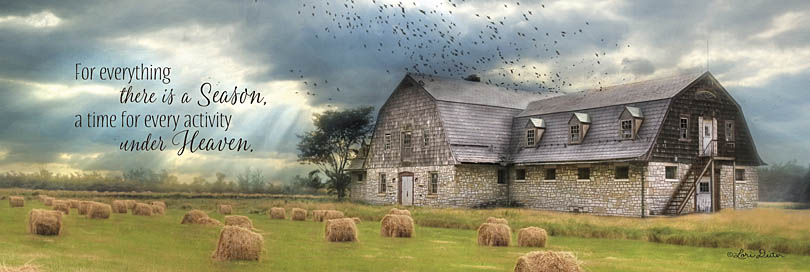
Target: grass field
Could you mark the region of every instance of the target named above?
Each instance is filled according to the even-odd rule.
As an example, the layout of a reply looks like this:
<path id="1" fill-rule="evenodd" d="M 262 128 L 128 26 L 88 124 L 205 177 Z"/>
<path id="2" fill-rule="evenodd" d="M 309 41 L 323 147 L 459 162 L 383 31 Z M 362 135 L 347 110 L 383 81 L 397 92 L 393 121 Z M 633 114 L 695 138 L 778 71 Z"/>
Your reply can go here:
<path id="1" fill-rule="evenodd" d="M 165 216 L 143 217 L 126 214 L 113 214 L 109 220 L 92 220 L 73 214 L 65 216 L 63 236 L 43 237 L 26 233 L 27 212 L 32 208 L 45 208 L 37 200 L 28 199 L 25 208 L 9 208 L 7 200 L 0 206 L 0 262 L 11 267 L 28 263 L 39 265 L 44 271 L 511 271 L 518 256 L 536 249 L 519 247 L 497 248 L 478 247 L 475 243 L 475 230 L 466 226 L 492 215 L 507 215 L 514 230 L 532 222 L 548 227 L 583 231 L 583 225 L 598 229 L 616 229 L 616 233 L 638 233 L 668 225 L 675 232 L 716 232 L 740 223 L 729 218 L 777 214 L 725 232 L 753 231 L 766 237 L 790 237 L 794 240 L 806 239 L 807 220 L 798 226 L 764 223 L 778 216 L 800 220 L 809 216 L 807 210 L 756 209 L 751 214 L 720 214 L 697 217 L 643 219 L 595 217 L 511 209 L 477 210 L 436 209 L 414 209 L 414 216 L 418 224 L 414 238 L 380 238 L 378 221 L 390 207 L 316 201 L 306 201 L 214 199 L 166 199 L 170 208 Z M 548 250 L 573 252 L 587 271 L 805 271 L 810 270 L 810 256 L 785 253 L 783 258 L 753 259 L 742 260 L 728 257 L 728 252 L 737 252 L 740 248 L 725 248 L 693 247 L 649 242 L 631 237 L 613 237 L 619 239 L 585 238 L 558 233 L 550 237 Z M 235 205 L 235 214 L 248 215 L 265 238 L 265 251 L 260 262 L 216 262 L 211 260 L 220 228 L 178 224 L 188 207 L 207 209 L 212 217 L 222 220 L 223 216 L 213 213 L 213 207 L 222 201 Z M 358 216 L 365 219 L 359 226 L 359 243 L 328 243 L 323 240 L 323 223 L 308 221 L 270 220 L 262 211 L 276 205 L 290 207 L 333 208 L 345 211 L 348 216 Z M 780 231 L 801 232 L 776 236 Z M 780 212 L 796 212 L 786 216 Z"/>

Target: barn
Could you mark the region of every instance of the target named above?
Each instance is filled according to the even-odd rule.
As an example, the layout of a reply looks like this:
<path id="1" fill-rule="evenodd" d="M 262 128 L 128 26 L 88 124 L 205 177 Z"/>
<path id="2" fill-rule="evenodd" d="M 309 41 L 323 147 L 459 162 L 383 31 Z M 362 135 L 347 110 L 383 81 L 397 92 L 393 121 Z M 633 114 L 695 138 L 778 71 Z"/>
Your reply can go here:
<path id="1" fill-rule="evenodd" d="M 352 177 L 351 196 L 353 200 L 374 204 L 440 207 L 468 207 L 517 206 L 535 209 L 604 215 L 643 217 L 661 215 L 672 215 L 754 207 L 757 200 L 758 181 L 757 167 L 764 164 L 758 154 L 740 106 L 710 72 L 704 72 L 638 82 L 561 95 L 535 93 L 503 88 L 479 82 L 475 78 L 453 79 L 414 74 L 406 74 L 379 111 L 373 135 L 367 153 L 353 160 L 348 168 Z"/>

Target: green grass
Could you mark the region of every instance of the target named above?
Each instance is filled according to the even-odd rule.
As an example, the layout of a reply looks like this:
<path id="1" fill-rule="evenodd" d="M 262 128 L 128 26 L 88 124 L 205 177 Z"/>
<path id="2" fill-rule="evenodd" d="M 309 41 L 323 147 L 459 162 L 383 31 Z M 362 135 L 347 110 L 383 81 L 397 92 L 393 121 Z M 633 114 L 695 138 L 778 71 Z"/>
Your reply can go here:
<path id="1" fill-rule="evenodd" d="M 9 208 L 7 202 L 0 205 L 0 262 L 11 266 L 33 263 L 48 271 L 503 271 L 511 271 L 518 256 L 535 249 L 518 247 L 492 248 L 475 246 L 475 231 L 470 229 L 458 229 L 417 226 L 415 236 L 409 239 L 379 237 L 379 222 L 366 220 L 359 225 L 360 241 L 356 243 L 329 243 L 323 240 L 323 224 L 309 221 L 271 220 L 264 214 L 248 214 L 248 206 L 237 208 L 237 213 L 247 214 L 265 238 L 265 251 L 260 262 L 213 262 L 210 256 L 215 247 L 220 227 L 180 225 L 179 222 L 185 210 L 170 208 L 165 216 L 143 217 L 126 214 L 113 214 L 109 220 L 92 220 L 73 214 L 65 216 L 63 235 L 58 237 L 43 237 L 26 233 L 27 212 L 32 208 L 44 208 L 36 200 L 27 200 L 25 208 Z M 556 236 L 550 237 L 548 250 L 571 251 L 583 262 L 583 267 L 589 271 L 790 271 L 807 271 L 810 267 L 810 256 L 788 255 L 784 258 L 739 260 L 727 257 L 727 252 L 740 249 L 690 247 L 631 240 L 624 240 Z M 370 214 L 370 211 L 384 212 L 380 207 L 351 204 L 345 213 L 372 217 L 384 214 Z M 194 202 L 194 204 L 213 207 L 214 203 Z M 209 212 L 212 217 L 222 220 L 223 216 Z M 341 207 L 347 204 L 332 204 Z"/>

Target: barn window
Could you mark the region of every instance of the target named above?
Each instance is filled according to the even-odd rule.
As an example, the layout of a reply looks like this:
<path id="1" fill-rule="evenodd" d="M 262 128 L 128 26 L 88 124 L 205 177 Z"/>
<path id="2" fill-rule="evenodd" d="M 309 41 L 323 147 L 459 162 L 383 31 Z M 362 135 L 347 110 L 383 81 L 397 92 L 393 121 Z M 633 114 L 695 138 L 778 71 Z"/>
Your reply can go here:
<path id="1" fill-rule="evenodd" d="M 429 134 L 429 130 L 425 129 L 424 131 L 423 129 L 423 144 L 424 146 L 428 146 L 430 141 Z"/>
<path id="2" fill-rule="evenodd" d="M 429 194 L 434 194 L 432 195 L 438 194 L 438 184 L 439 176 L 438 172 L 430 172 L 429 188 L 428 189 Z"/>
<path id="3" fill-rule="evenodd" d="M 745 169 L 735 169 L 735 174 L 734 176 L 736 181 L 745 181 Z"/>
<path id="4" fill-rule="evenodd" d="M 378 193 L 385 193 L 386 191 L 386 174 L 384 173 L 380 173 L 380 176 L 378 189 Z"/>
<path id="5" fill-rule="evenodd" d="M 701 182 L 699 185 L 699 192 L 704 193 L 708 193 L 709 191 L 709 183 L 707 182 Z"/>
<path id="6" fill-rule="evenodd" d="M 506 183 L 508 176 L 506 169 L 505 169 L 502 168 L 497 170 L 497 183 L 500 184 L 506 184 Z"/>
<path id="7" fill-rule="evenodd" d="M 409 131 L 407 131 L 402 133 L 402 145 L 404 149 L 407 149 L 411 147 L 411 139 L 412 133 Z"/>
<path id="8" fill-rule="evenodd" d="M 577 176 L 578 180 L 590 180 L 590 170 L 592 170 L 588 167 L 580 167 L 579 169 L 578 167 L 578 172 Z"/>
<path id="9" fill-rule="evenodd" d="M 665 179 L 669 180 L 673 180 L 677 179 L 677 166 L 666 166 L 665 169 Z"/>
<path id="10" fill-rule="evenodd" d="M 526 169 L 516 169 L 515 179 L 518 181 L 525 181 L 526 179 Z"/>
<path id="11" fill-rule="evenodd" d="M 533 147 L 537 145 L 541 140 L 543 134 L 545 130 L 545 121 L 541 118 L 530 118 L 527 123 L 524 127 L 526 130 L 525 139 L 526 147 Z"/>
<path id="12" fill-rule="evenodd" d="M 557 180 L 556 179 L 556 168 L 549 168 L 545 169 L 545 175 L 544 180 L 551 181 Z"/>
<path id="13" fill-rule="evenodd" d="M 679 132 L 680 137 L 678 138 L 681 140 L 687 140 L 688 138 L 688 118 L 686 117 L 681 117 L 680 119 Z"/>
<path id="14" fill-rule="evenodd" d="M 361 182 L 364 180 L 364 173 L 361 172 L 356 174 L 356 181 Z"/>
<path id="15" fill-rule="evenodd" d="M 528 129 L 526 135 L 526 140 L 527 146 L 534 146 L 535 142 L 535 129 Z"/>
<path id="16" fill-rule="evenodd" d="M 391 146 L 391 135 L 390 133 L 386 133 L 384 136 L 384 148 L 385 150 L 389 150 Z"/>
<path id="17" fill-rule="evenodd" d="M 621 120 L 621 135 L 622 139 L 633 139 L 633 129 L 632 120 Z"/>
<path id="18" fill-rule="evenodd" d="M 615 174 L 614 179 L 619 180 L 625 180 L 629 179 L 629 166 L 617 166 L 615 169 Z"/>
<path id="19" fill-rule="evenodd" d="M 734 121 L 732 120 L 726 120 L 725 123 L 725 140 L 728 141 L 734 141 Z"/>
<path id="20" fill-rule="evenodd" d="M 579 143 L 580 141 L 580 126 L 578 125 L 574 125 L 570 127 L 571 144 L 572 143 Z"/>

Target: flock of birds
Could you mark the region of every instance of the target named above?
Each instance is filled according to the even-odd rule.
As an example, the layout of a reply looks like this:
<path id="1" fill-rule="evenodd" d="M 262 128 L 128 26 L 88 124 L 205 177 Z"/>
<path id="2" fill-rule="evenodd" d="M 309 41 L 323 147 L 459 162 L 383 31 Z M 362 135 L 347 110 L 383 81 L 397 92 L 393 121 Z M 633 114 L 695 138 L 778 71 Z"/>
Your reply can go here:
<path id="1" fill-rule="evenodd" d="M 590 32 L 592 23 L 583 19 L 579 24 L 562 29 L 546 16 L 554 15 L 554 11 L 545 11 L 546 3 L 538 2 L 523 5 L 520 1 L 504 3 L 493 9 L 487 9 L 488 15 L 465 7 L 465 0 L 448 0 L 435 3 L 429 8 L 416 2 L 373 0 L 347 0 L 343 1 L 303 0 L 299 6 L 296 14 L 306 23 L 325 23 L 319 30 L 311 34 L 313 38 L 321 40 L 327 39 L 339 43 L 359 43 L 354 47 L 380 58 L 397 58 L 406 64 L 401 67 L 388 67 L 387 73 L 415 73 L 438 77 L 463 78 L 475 73 L 481 77 L 481 82 L 515 90 L 558 93 L 574 86 L 573 80 L 589 79 L 593 88 L 601 89 L 603 81 L 610 76 L 608 72 L 617 69 L 599 69 L 607 53 L 622 49 L 618 42 L 607 43 L 605 36 Z M 304 69 L 289 69 L 290 73 L 301 79 L 309 91 L 300 94 L 314 96 L 330 91 L 326 96 L 332 96 L 342 91 L 339 87 L 331 86 L 326 78 L 313 83 Z M 594 52 L 591 57 L 566 58 L 566 52 L 571 52 L 573 46 L 593 48 Z"/>

